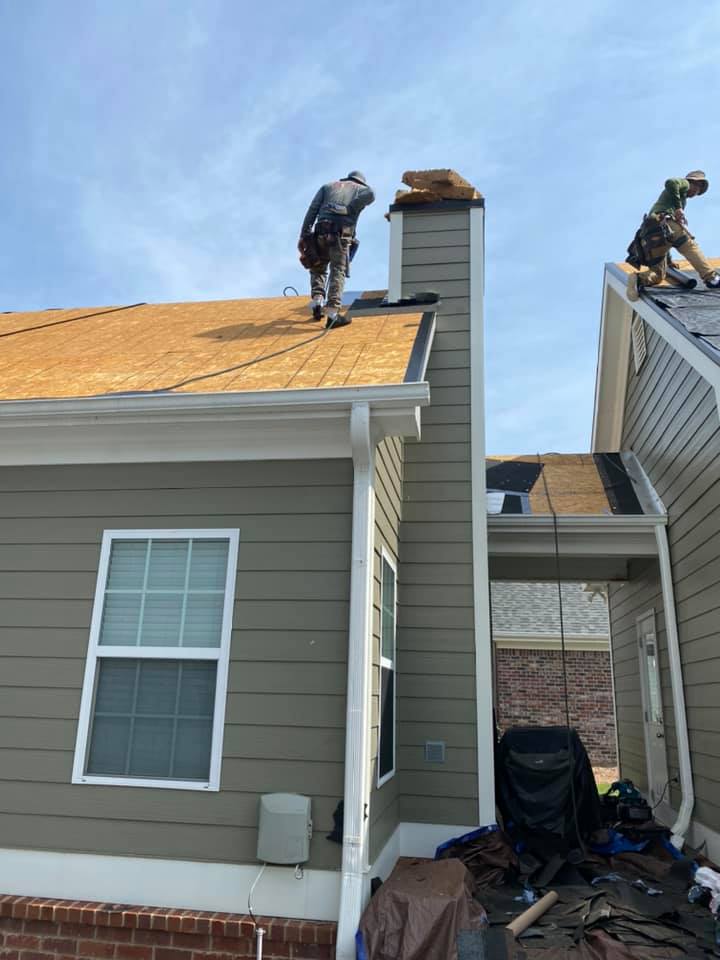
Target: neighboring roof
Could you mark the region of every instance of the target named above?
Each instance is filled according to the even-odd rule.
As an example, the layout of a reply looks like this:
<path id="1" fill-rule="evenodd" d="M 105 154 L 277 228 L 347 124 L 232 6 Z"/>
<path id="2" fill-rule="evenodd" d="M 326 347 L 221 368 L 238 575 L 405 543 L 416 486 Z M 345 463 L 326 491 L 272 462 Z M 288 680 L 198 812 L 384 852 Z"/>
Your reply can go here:
<path id="1" fill-rule="evenodd" d="M 498 581 L 492 581 L 491 586 L 493 632 L 498 633 L 543 634 L 560 635 L 559 601 L 557 583 Z M 605 637 L 609 635 L 607 604 L 602 595 L 587 593 L 579 583 L 562 583 L 563 627 L 567 634 Z"/>
<path id="2" fill-rule="evenodd" d="M 643 512 L 620 454 L 551 454 L 487 457 L 487 485 L 489 491 L 498 491 L 497 495 L 488 497 L 488 513 L 550 515 L 553 511 L 560 516 L 637 515 Z"/>
<path id="3" fill-rule="evenodd" d="M 432 314 L 380 307 L 371 315 L 364 311 L 350 326 L 328 332 L 310 318 L 306 296 L 68 309 L 0 314 L 0 401 L 84 397 L 163 391 L 213 393 L 399 384 L 423 379 L 432 328 Z"/>

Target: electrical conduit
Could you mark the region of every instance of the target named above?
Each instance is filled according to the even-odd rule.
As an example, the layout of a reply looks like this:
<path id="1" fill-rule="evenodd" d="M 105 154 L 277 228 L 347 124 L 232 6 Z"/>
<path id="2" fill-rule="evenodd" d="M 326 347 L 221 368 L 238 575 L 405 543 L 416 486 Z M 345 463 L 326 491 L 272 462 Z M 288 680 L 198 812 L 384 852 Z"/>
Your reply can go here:
<path id="1" fill-rule="evenodd" d="M 344 798 L 344 820 L 341 887 L 336 956 L 338 960 L 355 960 L 355 935 L 359 925 L 363 903 L 370 749 L 370 683 L 372 663 L 372 602 L 374 503 L 374 444 L 371 437 L 370 411 L 368 403 L 356 403 L 352 405 L 350 427 L 354 470 L 350 594 Z"/>

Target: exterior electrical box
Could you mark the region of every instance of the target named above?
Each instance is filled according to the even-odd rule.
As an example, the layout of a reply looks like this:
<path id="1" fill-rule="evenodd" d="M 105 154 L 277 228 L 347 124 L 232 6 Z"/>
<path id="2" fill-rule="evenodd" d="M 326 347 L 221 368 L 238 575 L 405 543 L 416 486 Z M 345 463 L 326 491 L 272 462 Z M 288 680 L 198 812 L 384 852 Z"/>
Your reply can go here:
<path id="1" fill-rule="evenodd" d="M 311 798 L 299 795 L 284 793 L 265 794 L 260 798 L 257 859 L 266 863 L 295 865 L 303 863 L 309 859 L 310 841 L 312 835 Z"/>

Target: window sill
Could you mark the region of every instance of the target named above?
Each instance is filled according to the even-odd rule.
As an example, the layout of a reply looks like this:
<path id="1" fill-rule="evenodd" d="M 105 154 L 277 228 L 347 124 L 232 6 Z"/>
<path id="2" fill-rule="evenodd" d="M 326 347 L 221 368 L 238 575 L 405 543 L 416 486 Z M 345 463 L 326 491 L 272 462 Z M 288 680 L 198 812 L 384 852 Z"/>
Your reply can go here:
<path id="1" fill-rule="evenodd" d="M 161 789 L 189 790 L 211 792 L 219 792 L 219 783 L 204 781 L 191 781 L 137 778 L 117 777 L 85 775 L 79 777 L 73 776 L 72 783 L 82 785 L 95 785 L 141 787 Z"/>

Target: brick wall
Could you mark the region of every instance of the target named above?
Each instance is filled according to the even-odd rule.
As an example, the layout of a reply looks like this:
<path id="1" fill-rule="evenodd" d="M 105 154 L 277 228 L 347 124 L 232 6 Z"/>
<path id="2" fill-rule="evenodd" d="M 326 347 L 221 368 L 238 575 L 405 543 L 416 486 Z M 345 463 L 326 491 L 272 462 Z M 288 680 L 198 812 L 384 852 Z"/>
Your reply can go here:
<path id="1" fill-rule="evenodd" d="M 128 960 L 231 960 L 255 957 L 256 946 L 253 921 L 245 915 L 131 906 L 123 904 L 91 903 L 0 895 L 0 960 Z M 332 960 L 335 954 L 336 924 L 258 917 L 257 921 L 267 932 L 263 945 L 263 955 L 266 960 Z"/>
<path id="2" fill-rule="evenodd" d="M 558 650 L 496 649 L 497 693 L 497 721 L 502 730 L 517 725 L 565 725 L 565 712 L 561 654 Z M 609 652 L 568 650 L 566 654 L 571 723 L 579 732 L 594 766 L 616 767 L 617 756 L 613 715 L 613 698 Z"/>

